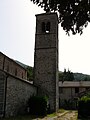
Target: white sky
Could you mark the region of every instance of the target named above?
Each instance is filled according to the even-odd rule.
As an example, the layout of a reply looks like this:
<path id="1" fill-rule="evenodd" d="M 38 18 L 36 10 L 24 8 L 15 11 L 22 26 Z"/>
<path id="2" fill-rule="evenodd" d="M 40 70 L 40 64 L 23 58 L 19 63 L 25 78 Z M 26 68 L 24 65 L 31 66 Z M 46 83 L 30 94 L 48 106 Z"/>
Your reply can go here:
<path id="1" fill-rule="evenodd" d="M 45 12 L 41 8 L 35 5 L 29 0 L 0 0 L 0 51 L 2 52 L 11 58 L 12 58 L 28 65 L 33 66 L 34 64 L 34 52 L 35 34 L 35 25 L 36 23 L 35 14 L 39 14 Z M 59 70 L 63 72 L 64 68 L 68 69 L 68 68 L 73 72 L 78 72 L 88 74 L 90 74 L 90 54 L 89 56 L 90 48 L 90 38 L 89 40 L 90 34 L 90 25 L 88 25 L 88 27 L 84 29 L 84 33 L 80 36 L 81 35 L 74 35 L 76 36 L 71 35 L 70 37 L 66 35 L 66 34 L 60 26 L 59 24 Z"/>

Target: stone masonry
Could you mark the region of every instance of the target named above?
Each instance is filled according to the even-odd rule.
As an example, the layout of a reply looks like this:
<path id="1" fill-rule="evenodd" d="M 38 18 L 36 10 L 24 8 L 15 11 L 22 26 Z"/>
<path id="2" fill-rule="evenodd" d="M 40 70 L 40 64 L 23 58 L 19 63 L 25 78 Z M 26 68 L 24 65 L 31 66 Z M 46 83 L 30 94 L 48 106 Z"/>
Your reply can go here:
<path id="1" fill-rule="evenodd" d="M 25 114 L 27 111 L 27 103 L 31 96 L 38 94 L 37 93 L 37 87 L 33 86 L 35 85 L 30 84 L 30 82 L 20 79 L 18 79 L 12 76 L 9 76 L 7 79 L 7 86 L 6 91 L 7 89 L 6 100 L 5 115 L 5 116 L 9 117 L 7 116 L 14 116 L 22 114 Z"/>
<path id="2" fill-rule="evenodd" d="M 4 54 L 0 52 L 0 70 L 4 71 L 14 76 L 18 76 L 16 77 L 23 79 L 27 79 L 27 72 L 25 68 L 24 68 L 20 65 L 15 62 L 15 61 Z"/>
<path id="3" fill-rule="evenodd" d="M 48 96 L 49 99 L 50 109 L 53 113 L 53 111 L 57 111 L 59 106 L 59 101 L 58 103 L 59 98 L 58 83 L 58 18 L 56 13 L 44 13 L 46 14 L 42 14 L 36 15 L 36 27 L 35 44 L 35 49 L 34 72 L 34 85 L 38 86 L 39 87 L 38 94 L 40 95 L 44 95 Z"/>
<path id="4" fill-rule="evenodd" d="M 4 74 L 1 70 L 0 73 L 0 116 L 3 116 L 4 115 L 5 103 L 5 87 L 6 81 L 6 77 L 5 72 Z"/>
<path id="5" fill-rule="evenodd" d="M 14 116 L 22 114 L 25 114 L 27 111 L 27 103 L 29 99 L 32 95 L 36 95 L 37 93 L 37 87 L 36 87 L 29 82 L 29 81 L 21 79 L 6 73 L 6 72 L 0 70 L 0 117 L 5 117 Z"/>
<path id="6" fill-rule="evenodd" d="M 28 81 L 27 80 L 27 70 L 25 68 L 18 64 L 12 59 L 0 52 L 0 117 L 5 117 L 14 116 L 22 113 L 24 114 L 26 112 L 27 102 L 30 97 L 30 96 L 38 94 L 37 93 L 37 87 L 36 87 L 33 85 Z"/>

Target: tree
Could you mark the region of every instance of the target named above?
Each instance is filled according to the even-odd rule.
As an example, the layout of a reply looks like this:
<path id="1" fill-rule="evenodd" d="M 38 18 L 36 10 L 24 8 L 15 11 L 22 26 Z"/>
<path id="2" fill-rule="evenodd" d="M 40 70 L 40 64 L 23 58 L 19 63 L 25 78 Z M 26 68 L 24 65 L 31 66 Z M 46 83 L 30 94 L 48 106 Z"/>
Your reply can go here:
<path id="1" fill-rule="evenodd" d="M 27 69 L 27 78 L 29 81 L 33 81 L 33 67 L 28 66 Z"/>
<path id="2" fill-rule="evenodd" d="M 73 81 L 74 79 L 73 71 L 72 73 L 69 69 L 67 72 L 65 68 L 64 71 L 65 72 L 59 73 L 59 81 L 63 81 L 61 82 L 68 81 Z"/>
<path id="3" fill-rule="evenodd" d="M 62 82 L 64 81 L 64 76 L 63 72 L 59 72 L 59 81 L 63 81 Z"/>
<path id="4" fill-rule="evenodd" d="M 37 5 L 42 7 L 47 12 L 57 12 L 59 16 L 59 23 L 61 23 L 61 25 L 68 35 L 69 35 L 70 31 L 75 35 L 77 33 L 78 33 L 82 34 L 83 32 L 83 28 L 86 27 L 87 27 L 88 23 L 89 21 L 90 23 L 90 0 L 31 0 L 34 4 L 38 4 Z"/>

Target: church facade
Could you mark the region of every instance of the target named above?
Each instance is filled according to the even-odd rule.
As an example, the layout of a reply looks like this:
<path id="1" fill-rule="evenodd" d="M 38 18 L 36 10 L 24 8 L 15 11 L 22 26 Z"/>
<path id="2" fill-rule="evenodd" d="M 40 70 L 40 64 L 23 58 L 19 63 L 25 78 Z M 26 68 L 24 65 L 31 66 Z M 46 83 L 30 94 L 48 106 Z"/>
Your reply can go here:
<path id="1" fill-rule="evenodd" d="M 2 53 L 0 51 L 0 116 L 3 117 L 14 116 L 19 114 L 20 113 L 24 113 L 27 106 L 27 100 L 33 95 L 42 95 L 47 96 L 49 100 L 50 110 L 53 112 L 58 110 L 59 108 L 59 102 L 58 75 L 58 18 L 56 13 L 46 13 L 44 14 L 36 15 L 36 26 L 35 43 L 35 47 L 34 66 L 34 81 L 32 85 L 28 80 L 27 82 L 27 73 L 26 69 L 21 66 L 11 59 Z"/>
<path id="2" fill-rule="evenodd" d="M 85 93 L 86 90 L 89 91 L 90 83 L 89 81 L 76 81 L 78 82 L 72 81 L 73 82 L 68 81 L 64 81 L 63 83 L 58 81 L 58 17 L 56 13 L 46 13 L 42 14 L 36 15 L 36 24 L 35 43 L 34 62 L 34 75 L 33 84 L 28 81 L 27 78 L 27 70 L 20 65 L 18 64 L 12 59 L 0 52 L 0 117 L 4 117 L 15 116 L 19 114 L 25 114 L 27 107 L 27 102 L 31 95 L 47 96 L 48 98 L 48 102 L 50 106 L 50 111 L 53 112 L 57 111 L 59 108 L 59 100 L 62 107 L 63 107 L 65 99 L 66 100 L 72 100 L 72 98 L 75 98 L 84 93 Z"/>

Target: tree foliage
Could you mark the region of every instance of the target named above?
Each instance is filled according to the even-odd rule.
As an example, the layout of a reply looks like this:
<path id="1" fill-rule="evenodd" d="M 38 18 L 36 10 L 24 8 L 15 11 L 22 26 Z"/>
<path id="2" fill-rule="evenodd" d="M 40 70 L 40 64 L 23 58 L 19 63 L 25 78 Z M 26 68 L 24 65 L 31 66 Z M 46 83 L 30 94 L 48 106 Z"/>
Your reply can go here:
<path id="1" fill-rule="evenodd" d="M 78 118 L 85 118 L 89 120 L 90 119 L 90 95 L 84 96 L 78 101 Z M 89 119 L 88 118 L 89 118 Z"/>
<path id="2" fill-rule="evenodd" d="M 45 96 L 34 96 L 30 97 L 30 98 L 28 102 L 28 105 L 30 109 L 30 114 L 37 115 L 46 115 L 47 113 L 47 106 L 48 98 Z"/>
<path id="3" fill-rule="evenodd" d="M 68 35 L 69 35 L 70 31 L 75 35 L 77 33 L 78 33 L 82 34 L 83 30 L 83 28 L 87 26 L 88 24 L 89 21 L 90 23 L 90 0 L 31 0 L 34 4 L 38 4 L 37 5 L 42 7 L 47 12 L 57 12 L 59 16 L 59 23 L 61 23 L 61 25 Z"/>
<path id="4" fill-rule="evenodd" d="M 59 73 L 59 81 L 63 81 L 61 82 L 68 81 L 73 81 L 74 79 L 73 71 L 72 73 L 69 69 L 67 72 L 65 68 L 64 71 L 65 72 Z"/>
<path id="5" fill-rule="evenodd" d="M 27 69 L 27 78 L 29 81 L 33 81 L 33 67 L 28 66 Z"/>

